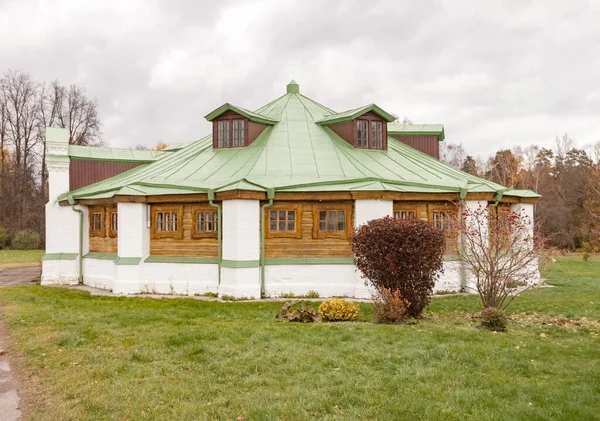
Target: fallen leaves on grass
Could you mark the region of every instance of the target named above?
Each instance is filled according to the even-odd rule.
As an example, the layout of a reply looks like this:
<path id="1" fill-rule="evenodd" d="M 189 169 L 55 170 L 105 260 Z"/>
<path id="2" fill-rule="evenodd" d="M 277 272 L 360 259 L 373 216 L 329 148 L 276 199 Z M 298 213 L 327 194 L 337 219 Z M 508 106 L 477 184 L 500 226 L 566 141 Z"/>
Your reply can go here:
<path id="1" fill-rule="evenodd" d="M 600 321 L 590 320 L 585 317 L 575 319 L 564 317 L 555 317 L 543 315 L 539 315 L 535 313 L 530 314 L 522 313 L 514 313 L 509 316 L 510 320 L 517 322 L 539 324 L 548 326 L 571 327 L 580 327 L 600 329 Z"/>

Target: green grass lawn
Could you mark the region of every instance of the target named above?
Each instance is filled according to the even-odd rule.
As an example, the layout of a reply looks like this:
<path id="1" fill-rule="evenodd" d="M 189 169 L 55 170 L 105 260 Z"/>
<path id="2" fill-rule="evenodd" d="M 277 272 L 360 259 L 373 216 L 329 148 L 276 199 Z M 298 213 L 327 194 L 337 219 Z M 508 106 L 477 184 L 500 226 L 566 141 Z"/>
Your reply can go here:
<path id="1" fill-rule="evenodd" d="M 45 252 L 44 250 L 0 250 L 0 269 L 39 265 L 43 256 L 44 256 Z"/>
<path id="2" fill-rule="evenodd" d="M 241 415 L 249 420 L 523 420 L 600 419 L 597 400 L 600 395 L 600 328 L 563 327 L 511 322 L 507 333 L 494 333 L 476 328 L 477 322 L 464 314 L 476 310 L 476 297 L 451 296 L 434 299 L 428 318 L 414 325 L 390 326 L 372 324 L 370 305 L 362 304 L 362 321 L 351 323 L 320 323 L 300 325 L 274 319 L 280 302 L 210 302 L 187 299 L 167 299 L 92 297 L 83 292 L 36 286 L 1 289 L 0 298 L 10 337 L 9 355 L 20 370 L 30 420 L 234 420 Z M 529 292 L 515 301 L 513 311 L 552 316 L 572 316 L 600 320 L 600 261 L 584 262 L 569 258 L 559 260 L 544 273 L 549 283 L 558 286 Z"/>

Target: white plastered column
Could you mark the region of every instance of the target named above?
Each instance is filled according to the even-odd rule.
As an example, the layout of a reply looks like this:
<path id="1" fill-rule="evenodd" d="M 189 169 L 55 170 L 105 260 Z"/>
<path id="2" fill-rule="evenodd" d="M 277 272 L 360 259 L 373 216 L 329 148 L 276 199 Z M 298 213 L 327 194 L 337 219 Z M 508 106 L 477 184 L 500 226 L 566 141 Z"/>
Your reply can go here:
<path id="1" fill-rule="evenodd" d="M 393 200 L 385 200 L 373 199 L 371 200 L 355 200 L 354 205 L 354 209 L 355 229 L 369 221 L 375 219 L 393 215 Z M 355 269 L 356 286 L 355 287 L 354 297 L 367 299 L 371 298 L 374 292 L 373 288 L 365 285 L 365 279 L 360 270 Z"/>
<path id="2" fill-rule="evenodd" d="M 474 229 L 480 230 L 485 239 L 488 231 L 487 220 L 485 217 L 477 218 L 474 216 L 467 216 L 465 222 L 466 225 Z M 477 200 L 470 201 L 468 200 L 464 202 L 465 209 L 473 214 L 480 214 L 484 216 L 481 211 L 487 209 L 488 205 L 488 201 L 475 201 Z M 464 273 L 461 273 L 461 283 L 465 282 L 466 292 L 472 293 L 476 293 L 476 279 L 468 270 L 464 270 Z"/>
<path id="3" fill-rule="evenodd" d="M 60 206 L 57 199 L 60 195 L 69 191 L 69 168 L 70 162 L 68 151 L 69 134 L 67 129 L 53 128 L 46 128 L 46 146 L 48 177 L 49 200 L 46 206 L 46 254 L 42 263 L 42 272 L 41 281 L 42 285 L 63 284 L 77 284 L 79 276 L 79 244 L 80 214 L 76 212 L 69 206 Z M 87 211 L 87 207 L 76 207 Z"/>
<path id="4" fill-rule="evenodd" d="M 259 263 L 260 251 L 260 202 L 256 200 L 236 200 L 223 200 L 222 205 L 222 254 L 221 283 L 219 289 L 219 295 L 232 295 L 236 297 L 248 297 L 261 298 L 261 284 Z"/>
<path id="5" fill-rule="evenodd" d="M 147 205 L 143 203 L 118 203 L 118 258 L 115 263 L 116 265 L 116 274 L 113 286 L 113 292 L 119 294 L 131 294 L 140 292 L 142 290 L 143 278 L 143 270 L 144 260 L 149 256 L 150 238 L 150 230 L 148 226 L 148 214 Z"/>
<path id="6" fill-rule="evenodd" d="M 526 234 L 531 240 L 529 246 L 533 248 L 534 224 L 534 205 L 525 203 L 517 203 L 511 205 L 511 211 L 519 215 L 522 220 L 528 225 L 528 231 Z M 529 285 L 536 284 L 540 282 L 541 277 L 539 271 L 539 264 L 537 260 L 531 264 L 536 266 L 531 271 L 536 274 L 531 278 L 525 280 Z"/>

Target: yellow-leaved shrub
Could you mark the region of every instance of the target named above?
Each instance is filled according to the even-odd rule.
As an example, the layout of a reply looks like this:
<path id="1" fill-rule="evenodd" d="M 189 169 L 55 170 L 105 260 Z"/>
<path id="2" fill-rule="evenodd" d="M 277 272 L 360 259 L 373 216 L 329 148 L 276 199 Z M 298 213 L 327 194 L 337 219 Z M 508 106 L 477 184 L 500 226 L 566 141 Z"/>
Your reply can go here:
<path id="1" fill-rule="evenodd" d="M 360 314 L 360 308 L 358 304 L 341 299 L 337 299 L 329 299 L 325 301 L 319 306 L 318 311 L 324 321 L 349 321 L 356 320 Z"/>

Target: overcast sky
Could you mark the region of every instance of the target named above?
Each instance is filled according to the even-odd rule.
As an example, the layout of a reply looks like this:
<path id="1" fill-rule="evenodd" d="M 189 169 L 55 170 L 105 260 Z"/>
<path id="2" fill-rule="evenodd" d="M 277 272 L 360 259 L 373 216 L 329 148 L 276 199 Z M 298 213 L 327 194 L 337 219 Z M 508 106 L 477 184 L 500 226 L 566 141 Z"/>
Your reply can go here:
<path id="1" fill-rule="evenodd" d="M 194 140 L 209 134 L 210 126 L 202 117 L 227 101 L 253 110 L 282 95 L 290 78 L 298 81 L 302 93 L 340 112 L 373 102 L 392 113 L 412 119 L 416 123 L 443 123 L 447 141 L 463 144 L 469 153 L 487 155 L 501 148 L 532 144 L 551 146 L 556 135 L 568 132 L 580 145 L 600 141 L 600 0 L 481 1 L 391 0 L 348 1 L 290 0 L 224 1 L 167 0 L 163 1 L 118 0 L 85 1 L 81 0 L 0 0 L 0 73 L 12 68 L 27 71 L 38 81 L 58 80 L 64 84 L 76 83 L 86 88 L 89 96 L 98 98 L 105 140 L 113 147 L 131 147 L 138 144 L 175 143 Z"/>

